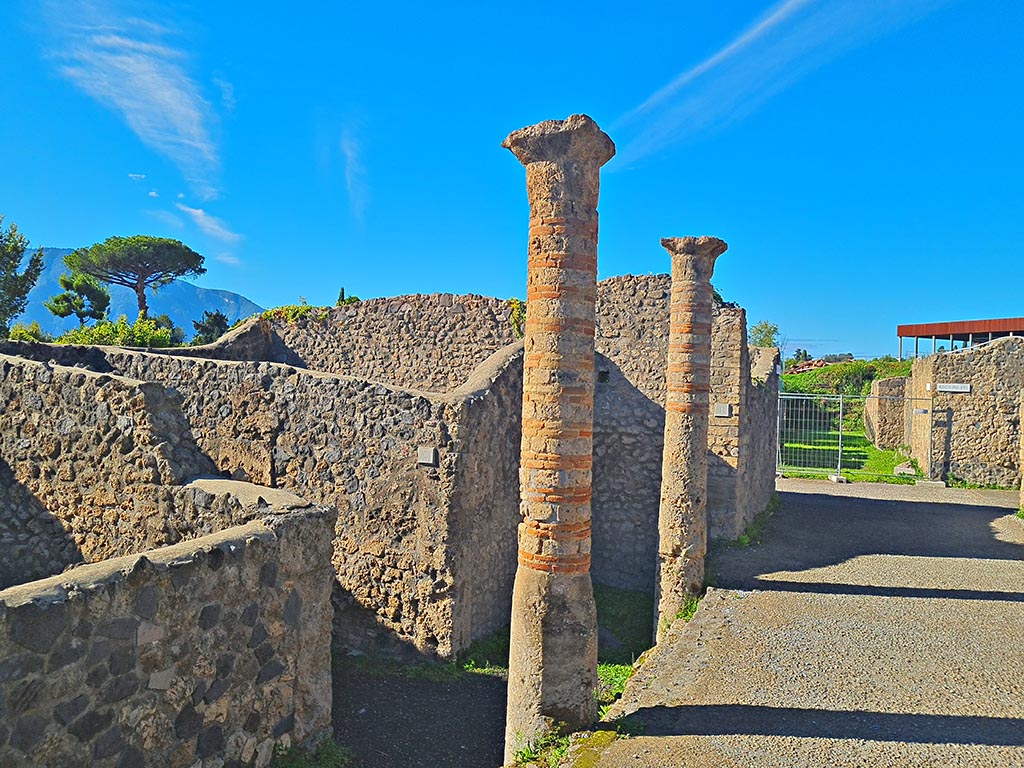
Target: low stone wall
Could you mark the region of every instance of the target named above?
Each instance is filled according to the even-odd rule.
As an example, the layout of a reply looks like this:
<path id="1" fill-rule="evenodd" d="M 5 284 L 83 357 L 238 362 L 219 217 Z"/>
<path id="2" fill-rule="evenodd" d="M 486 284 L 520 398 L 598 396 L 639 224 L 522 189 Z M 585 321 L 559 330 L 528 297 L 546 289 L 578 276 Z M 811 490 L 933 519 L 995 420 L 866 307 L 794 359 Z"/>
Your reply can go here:
<path id="1" fill-rule="evenodd" d="M 1021 471 L 1019 445 L 1021 432 L 1019 416 L 1020 388 L 1024 378 L 1024 338 L 1009 337 L 959 351 L 932 355 L 914 360 L 910 388 L 913 398 L 934 398 L 930 416 L 934 431 L 929 440 L 929 418 L 915 418 L 912 422 L 912 454 L 923 469 L 927 467 L 929 443 L 932 447 L 932 477 L 953 477 L 972 483 L 1017 487 Z M 970 384 L 970 393 L 938 392 L 936 384 Z"/>
<path id="2" fill-rule="evenodd" d="M 216 498 L 180 487 L 187 479 L 214 471 L 213 464 L 199 449 L 182 414 L 180 397 L 160 386 L 118 376 L 0 355 L 0 413 L 4 421 L 0 436 L 0 588 L 51 575 L 74 563 L 91 562 L 192 538 L 243 520 L 243 511 L 226 498 Z"/>
<path id="3" fill-rule="evenodd" d="M 910 437 L 907 433 L 906 414 L 906 404 L 905 400 L 908 381 L 907 377 L 893 377 L 884 379 L 877 379 L 872 382 L 869 397 L 865 402 L 864 415 L 864 423 L 867 438 L 880 450 L 895 450 L 910 443 Z"/>
<path id="4" fill-rule="evenodd" d="M 267 766 L 276 744 L 305 743 L 331 731 L 330 602 L 331 571 L 328 567 L 333 511 L 308 509 L 261 519 L 181 544 L 79 567 L 65 574 L 0 591 L 0 765 L 95 766 L 125 768 L 145 766 Z"/>

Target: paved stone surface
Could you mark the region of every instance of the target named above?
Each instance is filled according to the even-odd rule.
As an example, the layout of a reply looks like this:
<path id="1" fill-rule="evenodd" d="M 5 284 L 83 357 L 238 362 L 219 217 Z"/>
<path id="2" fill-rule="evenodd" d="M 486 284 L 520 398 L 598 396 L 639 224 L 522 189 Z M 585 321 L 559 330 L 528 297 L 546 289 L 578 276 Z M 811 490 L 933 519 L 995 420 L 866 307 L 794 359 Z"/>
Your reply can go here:
<path id="1" fill-rule="evenodd" d="M 1016 493 L 858 484 L 842 487 L 811 481 L 780 481 L 781 508 L 769 525 L 764 545 L 746 549 L 717 549 L 710 562 L 718 581 L 689 625 L 679 621 L 632 682 L 611 716 L 624 716 L 644 729 L 643 735 L 611 743 L 593 764 L 608 768 L 628 766 L 1023 766 L 1024 754 L 1024 523 L 1012 516 Z"/>

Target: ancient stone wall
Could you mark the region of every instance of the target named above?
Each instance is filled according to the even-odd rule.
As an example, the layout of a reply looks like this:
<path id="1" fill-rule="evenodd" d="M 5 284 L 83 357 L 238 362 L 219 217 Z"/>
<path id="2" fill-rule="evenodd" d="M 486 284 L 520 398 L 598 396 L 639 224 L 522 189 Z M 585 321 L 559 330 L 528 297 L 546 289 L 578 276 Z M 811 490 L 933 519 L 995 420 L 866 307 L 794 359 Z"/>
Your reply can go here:
<path id="1" fill-rule="evenodd" d="M 89 766 L 127 768 L 131 766 L 267 766 L 276 744 L 302 743 L 331 732 L 330 600 L 331 573 L 328 565 L 333 511 L 311 509 L 283 515 L 266 515 L 256 521 L 184 543 L 76 568 L 69 573 L 0 591 L 0 765 Z"/>
<path id="2" fill-rule="evenodd" d="M 481 546 L 471 567 L 485 580 L 456 589 L 456 555 L 463 543 L 450 537 L 449 525 L 457 524 L 475 546 L 496 536 L 517 520 L 518 395 L 511 393 L 521 385 L 521 363 L 482 369 L 475 381 L 449 395 L 431 395 L 277 364 L 216 361 L 106 348 L 8 343 L 6 347 L 24 355 L 93 367 L 174 387 L 197 444 L 212 458 L 218 470 L 237 479 L 296 491 L 307 499 L 339 508 L 334 559 L 342 592 L 341 607 L 370 608 L 375 622 L 425 653 L 449 656 L 482 634 L 506 602 L 511 576 L 506 574 L 508 553 L 498 558 L 496 542 Z M 507 379 L 480 394 L 480 379 L 507 371 Z M 460 465 L 462 446 L 471 445 L 465 461 L 477 463 L 478 479 Z M 452 505 L 458 471 L 462 488 L 459 501 L 468 511 Z M 419 463 L 419 448 L 436 452 L 436 459 Z M 359 635 L 344 638 L 357 644 Z"/>
<path id="3" fill-rule="evenodd" d="M 765 510 L 775 490 L 775 475 L 777 466 L 779 389 L 781 362 L 780 351 L 776 348 L 749 347 L 750 373 L 746 380 L 743 404 L 738 485 L 740 491 L 735 526 L 737 537 L 756 516 Z"/>
<path id="4" fill-rule="evenodd" d="M 1024 378 L 1024 338 L 1008 337 L 978 347 L 916 359 L 913 364 L 910 392 L 913 398 L 934 398 L 931 417 L 914 417 L 912 421 L 912 454 L 924 470 L 927 466 L 929 442 L 932 447 L 932 476 L 945 478 L 954 477 L 971 483 L 1016 486 L 1020 481 L 1019 439 L 1021 433 L 1019 416 L 1020 388 Z M 938 392 L 936 384 L 970 384 L 970 393 Z M 934 427 L 929 440 L 929 420 Z"/>
<path id="5" fill-rule="evenodd" d="M 905 400 L 908 381 L 908 377 L 892 377 L 884 379 L 877 379 L 872 382 L 869 397 L 865 402 L 864 413 L 864 423 L 867 438 L 877 447 L 882 450 L 895 450 L 910 443 L 910 437 L 907 432 L 906 404 Z"/>
<path id="6" fill-rule="evenodd" d="M 180 410 L 180 397 L 160 386 L 121 377 L 0 355 L 0 412 L 4 421 L 0 436 L 0 588 L 51 575 L 72 564 L 100 560 L 200 536 L 244 519 L 244 511 L 228 500 L 181 487 L 187 479 L 213 471 L 213 464 L 199 449 Z"/>
<path id="7" fill-rule="evenodd" d="M 277 335 L 285 322 L 244 325 L 213 346 L 158 354 L 118 349 L 0 342 L 0 352 L 166 385 L 175 391 L 162 394 L 183 411 L 194 442 L 216 471 L 264 485 L 289 488 L 314 501 L 339 508 L 336 556 L 339 579 L 338 606 L 351 608 L 340 627 L 354 645 L 380 635 L 381 626 L 421 651 L 449 655 L 507 621 L 509 588 L 515 565 L 513 530 L 519 518 L 517 462 L 520 434 L 521 358 L 496 348 L 508 323 L 497 300 L 475 304 L 466 297 L 438 296 L 364 302 L 331 311 L 354 314 L 373 339 L 371 308 L 394 310 L 378 318 L 384 346 L 399 344 L 397 332 L 421 327 L 413 317 L 422 301 L 444 313 L 461 303 L 463 319 L 479 338 L 467 342 L 466 361 L 487 361 L 475 373 L 434 379 L 440 389 L 459 378 L 449 394 L 432 394 L 268 362 L 210 360 L 191 356 L 216 347 L 219 354 L 288 360 L 290 352 Z M 610 278 L 598 284 L 598 328 L 595 390 L 592 573 L 598 582 L 632 589 L 653 590 L 664 409 L 669 279 L 667 275 Z M 384 370 L 398 353 L 393 350 L 367 356 L 369 370 Z M 419 447 L 437 449 L 437 467 L 417 463 Z M 304 334 L 328 332 L 308 315 Z M 416 344 L 443 346 L 424 333 Z M 215 513 L 201 508 L 192 518 L 201 521 Z M 344 349 L 348 343 L 340 332 L 330 337 Z M 217 517 L 219 525 L 248 518 Z M 299 323 L 283 333 L 302 336 Z M 720 399 L 712 381 L 711 408 Z M 366 624 L 349 619 L 361 612 Z M 152 547 L 175 539 L 148 541 Z"/>
<path id="8" fill-rule="evenodd" d="M 371 299 L 339 307 L 312 308 L 299 318 L 290 320 L 283 312 L 276 317 L 254 319 L 212 346 L 190 350 L 190 354 L 237 360 L 267 360 L 384 383 L 393 386 L 436 392 L 450 391 L 463 384 L 490 355 L 515 340 L 509 301 L 474 295 L 432 294 Z"/>
<path id="9" fill-rule="evenodd" d="M 458 457 L 448 525 L 452 551 L 452 569 L 456 595 L 453 608 L 453 648 L 466 648 L 472 640 L 484 638 L 508 625 L 511 608 L 511 595 L 516 566 L 516 530 L 520 520 L 518 466 L 520 447 L 523 386 L 523 343 L 519 342 L 508 346 L 491 356 L 464 385 L 451 394 L 451 399 L 460 404 L 460 414 L 453 432 L 453 448 Z"/>
<path id="10" fill-rule="evenodd" d="M 598 354 L 595 361 L 596 378 L 594 403 L 592 559 L 591 571 L 594 582 L 653 594 L 657 561 L 657 519 L 660 496 L 665 413 L 663 406 L 651 399 L 633 384 L 619 367 L 606 356 Z"/>
<path id="11" fill-rule="evenodd" d="M 744 401 L 750 376 L 750 354 L 746 340 L 746 317 L 743 309 L 722 307 L 716 314 L 712 332 L 711 391 L 709 406 L 708 450 L 708 502 L 707 507 L 709 534 L 711 538 L 735 539 L 743 529 L 742 521 L 746 516 L 741 499 L 742 490 L 739 483 L 742 427 L 747 417 Z"/>
<path id="12" fill-rule="evenodd" d="M 665 383 L 665 366 L 668 354 L 670 278 L 668 274 L 641 276 L 629 275 L 609 278 L 598 283 L 596 349 L 619 367 L 624 377 L 646 397 L 664 407 L 666 394 Z"/>
<path id="13" fill-rule="evenodd" d="M 171 354 L 230 360 L 264 360 L 386 383 L 393 386 L 436 392 L 450 391 L 461 385 L 483 361 L 515 339 L 509 301 L 472 295 L 430 294 L 367 300 L 343 307 L 313 308 L 296 321 L 282 316 L 265 320 L 256 317 L 211 345 L 167 351 Z M 598 283 L 596 351 L 606 354 L 622 368 L 628 379 L 654 400 L 664 403 L 664 361 L 667 356 L 669 275 L 612 277 Z"/>

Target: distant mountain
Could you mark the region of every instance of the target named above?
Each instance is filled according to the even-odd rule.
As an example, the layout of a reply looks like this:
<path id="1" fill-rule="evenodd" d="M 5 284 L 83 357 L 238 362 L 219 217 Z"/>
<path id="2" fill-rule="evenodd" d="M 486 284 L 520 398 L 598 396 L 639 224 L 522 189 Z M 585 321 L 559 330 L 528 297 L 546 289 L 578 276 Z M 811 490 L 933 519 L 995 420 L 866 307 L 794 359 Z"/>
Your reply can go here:
<path id="1" fill-rule="evenodd" d="M 185 329 L 187 339 L 195 335 L 192 321 L 200 319 L 205 311 L 222 311 L 231 323 L 264 310 L 245 297 L 230 291 L 202 288 L 181 280 L 177 280 L 155 292 L 149 291 L 147 295 L 150 316 L 167 314 L 177 326 Z M 55 336 L 78 325 L 75 316 L 64 319 L 53 316 L 43 305 L 43 301 L 61 292 L 58 278 L 66 269 L 62 258 L 73 249 L 44 248 L 44 270 L 29 296 L 27 311 L 15 321 L 26 323 L 38 321 L 43 329 Z M 110 285 L 111 303 L 108 313 L 113 320 L 123 313 L 132 321 L 138 314 L 136 295 L 129 288 Z"/>

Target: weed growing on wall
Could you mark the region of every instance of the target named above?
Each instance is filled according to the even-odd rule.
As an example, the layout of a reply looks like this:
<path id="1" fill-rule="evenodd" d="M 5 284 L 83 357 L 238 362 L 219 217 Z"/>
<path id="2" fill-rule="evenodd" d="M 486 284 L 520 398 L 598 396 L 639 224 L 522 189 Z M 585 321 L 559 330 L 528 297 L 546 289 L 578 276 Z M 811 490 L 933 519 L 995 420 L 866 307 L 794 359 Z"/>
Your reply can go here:
<path id="1" fill-rule="evenodd" d="M 953 488 L 987 490 L 1017 490 L 1019 486 L 1007 486 L 995 484 L 981 484 L 969 482 L 950 473 L 947 478 L 947 486 Z"/>
<path id="2" fill-rule="evenodd" d="M 753 544 L 761 544 L 763 540 L 765 529 L 770 518 L 778 509 L 780 505 L 778 494 L 773 492 L 773 493 L 764 511 L 754 518 L 743 533 L 735 540 L 734 545 L 745 549 Z"/>
<path id="3" fill-rule="evenodd" d="M 524 335 L 526 315 L 526 303 L 518 298 L 510 298 L 507 302 L 510 311 L 509 320 L 512 329 L 513 335 L 516 339 L 521 339 Z"/>

